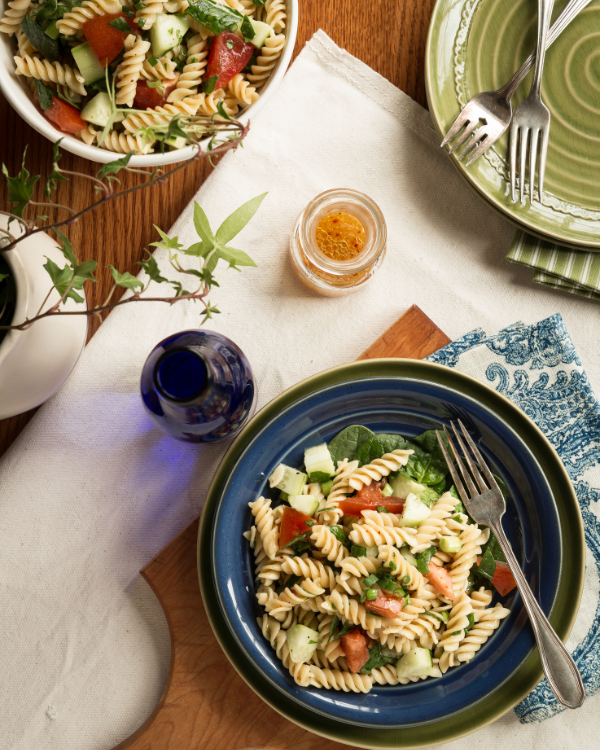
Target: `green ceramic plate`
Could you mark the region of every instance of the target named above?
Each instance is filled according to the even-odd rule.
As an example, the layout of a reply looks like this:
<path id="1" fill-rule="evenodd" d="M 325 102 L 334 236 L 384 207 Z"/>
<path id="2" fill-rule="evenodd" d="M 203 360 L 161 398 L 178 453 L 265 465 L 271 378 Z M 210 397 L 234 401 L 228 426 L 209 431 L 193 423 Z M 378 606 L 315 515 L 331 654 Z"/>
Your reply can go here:
<path id="1" fill-rule="evenodd" d="M 289 406 L 297 403 L 319 390 L 339 384 L 371 378 L 417 381 L 465 395 L 483 409 L 497 416 L 527 445 L 549 484 L 556 503 L 562 539 L 562 556 L 570 564 L 563 567 L 550 620 L 561 639 L 566 640 L 575 619 L 582 591 L 584 571 L 584 546 L 583 527 L 578 503 L 567 474 L 553 448 L 536 426 L 524 413 L 499 393 L 486 385 L 457 371 L 434 364 L 411 360 L 386 359 L 359 362 L 325 371 L 296 385 L 272 401 L 251 420 L 233 443 L 218 469 L 208 492 L 201 521 L 198 542 L 198 571 L 203 600 L 212 628 L 225 653 L 241 676 L 258 695 L 286 718 L 319 735 L 354 746 L 369 748 L 416 748 L 447 742 L 472 732 L 494 721 L 526 696 L 540 680 L 542 673 L 537 653 L 534 649 L 510 677 L 473 706 L 430 722 L 403 727 L 357 726 L 328 718 L 289 698 L 287 694 L 274 689 L 262 673 L 254 667 L 234 638 L 223 616 L 216 593 L 211 565 L 211 542 L 214 522 L 222 491 L 238 460 L 250 442 Z"/>
<path id="2" fill-rule="evenodd" d="M 510 199 L 507 162 L 508 134 L 504 135 L 495 146 L 468 168 L 453 155 L 449 158 L 465 179 L 497 210 L 503 213 L 514 223 L 535 235 L 575 247 L 600 250 L 600 12 L 600 0 L 593 1 L 580 13 L 547 52 L 542 90 L 542 96 L 552 115 L 543 202 L 523 205 Z M 498 88 L 508 80 L 535 47 L 537 27 L 537 3 L 533 0 L 438 0 L 431 19 L 426 52 L 426 84 L 429 107 L 435 125 L 441 136 L 445 134 L 464 105 L 479 92 Z M 531 82 L 531 72 L 513 97 L 513 108 L 527 95 Z M 556 0 L 553 16 L 554 20 L 567 4 L 567 0 Z"/>

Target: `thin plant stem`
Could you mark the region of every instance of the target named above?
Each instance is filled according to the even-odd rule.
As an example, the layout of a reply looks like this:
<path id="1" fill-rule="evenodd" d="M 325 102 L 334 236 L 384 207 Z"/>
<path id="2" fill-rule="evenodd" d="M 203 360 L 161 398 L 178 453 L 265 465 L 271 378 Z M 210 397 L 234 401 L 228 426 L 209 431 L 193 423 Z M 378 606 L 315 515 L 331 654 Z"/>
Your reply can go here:
<path id="1" fill-rule="evenodd" d="M 41 206 L 53 208 L 56 208 L 60 210 L 64 210 L 68 211 L 72 214 L 76 213 L 74 210 L 67 206 L 50 202 L 36 202 L 30 200 L 29 205 L 37 206 Z"/>
<path id="2" fill-rule="evenodd" d="M 107 185 L 106 185 L 100 180 L 96 177 L 79 172 L 70 171 L 57 168 L 58 172 L 63 175 L 69 175 L 77 177 L 81 177 L 87 179 L 96 183 L 103 189 L 105 193 L 109 193 L 110 191 Z"/>
<path id="3" fill-rule="evenodd" d="M 165 182 L 171 176 L 187 166 L 188 162 L 194 159 L 203 158 L 199 155 L 213 156 L 227 151 L 237 146 L 247 134 L 249 127 L 249 123 L 241 127 L 240 136 L 236 139 L 222 144 L 209 152 L 199 151 L 194 157 L 179 164 L 175 167 L 162 175 L 154 177 L 149 181 L 115 193 L 111 193 L 78 212 L 73 214 L 70 218 L 58 222 L 33 229 L 28 231 L 28 236 L 66 225 L 74 223 L 84 215 L 109 201 L 119 198 L 149 186 Z M 17 244 L 21 238 L 17 238 L 4 247 L 0 247 L 0 252 L 8 252 Z"/>

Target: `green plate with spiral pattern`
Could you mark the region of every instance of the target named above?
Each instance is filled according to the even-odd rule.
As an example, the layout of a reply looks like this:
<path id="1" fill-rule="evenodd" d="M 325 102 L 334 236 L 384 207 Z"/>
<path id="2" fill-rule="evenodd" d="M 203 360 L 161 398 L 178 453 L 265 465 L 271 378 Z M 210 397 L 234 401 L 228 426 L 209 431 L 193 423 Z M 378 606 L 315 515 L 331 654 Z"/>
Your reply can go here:
<path id="1" fill-rule="evenodd" d="M 493 208 L 503 213 L 514 223 L 535 235 L 574 247 L 600 251 L 600 0 L 593 1 L 577 16 L 547 52 L 541 96 L 552 114 L 543 203 L 536 200 L 530 205 L 511 201 L 507 158 L 508 132 L 483 156 L 468 168 L 452 154 L 449 158 L 469 184 L 479 192 Z M 428 102 L 433 121 L 441 136 L 445 134 L 466 102 L 481 91 L 498 89 L 509 79 L 535 47 L 537 31 L 537 0 L 438 0 L 432 15 L 426 50 L 426 82 Z M 531 72 L 513 97 L 513 109 L 528 94 L 532 76 Z M 562 12 L 568 0 L 556 0 L 553 21 Z"/>

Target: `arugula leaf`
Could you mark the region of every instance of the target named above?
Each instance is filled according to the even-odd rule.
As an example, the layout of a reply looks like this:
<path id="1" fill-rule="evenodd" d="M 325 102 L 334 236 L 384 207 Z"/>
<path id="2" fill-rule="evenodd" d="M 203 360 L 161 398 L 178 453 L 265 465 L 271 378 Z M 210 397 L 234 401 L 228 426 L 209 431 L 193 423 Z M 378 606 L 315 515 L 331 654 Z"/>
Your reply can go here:
<path id="1" fill-rule="evenodd" d="M 123 33 L 128 35 L 131 33 L 131 29 L 128 23 L 122 17 L 118 17 L 108 22 L 108 25 Z"/>
<path id="2" fill-rule="evenodd" d="M 212 0 L 192 0 L 186 10 L 186 14 L 202 24 L 216 35 L 220 34 L 223 31 L 236 31 L 240 23 L 246 17 L 239 12 Z"/>
<path id="3" fill-rule="evenodd" d="M 347 538 L 341 526 L 334 525 L 329 527 L 331 532 L 337 540 L 345 544 L 347 542 Z"/>
<path id="4" fill-rule="evenodd" d="M 255 214 L 267 194 L 266 192 L 248 201 L 238 208 L 228 217 L 223 222 L 216 232 L 215 238 L 219 245 L 224 246 L 240 232 L 248 223 Z M 238 253 L 241 251 L 233 251 Z"/>
<path id="5" fill-rule="evenodd" d="M 304 534 L 299 535 L 282 547 L 280 547 L 280 549 L 284 549 L 297 543 L 297 542 L 306 540 L 311 531 L 309 530 L 303 533 Z"/>
<path id="6" fill-rule="evenodd" d="M 111 265 L 106 266 L 111 270 L 112 277 L 117 285 L 124 288 L 134 290 L 138 288 L 142 289 L 144 285 L 142 282 L 128 272 L 121 273 Z"/>
<path id="7" fill-rule="evenodd" d="M 58 3 L 57 0 L 48 0 L 37 8 L 32 14 L 32 15 L 40 26 L 46 22 L 51 20 L 56 12 Z"/>
<path id="8" fill-rule="evenodd" d="M 70 298 L 79 303 L 84 303 L 84 298 L 77 294 L 75 290 L 82 290 L 85 279 L 82 277 L 75 276 L 72 268 L 68 264 L 62 269 L 49 258 L 43 267 L 49 275 L 56 289 L 62 298 L 70 284 L 70 288 L 63 301 L 63 305 Z"/>
<path id="9" fill-rule="evenodd" d="M 148 257 L 146 260 L 139 261 L 138 263 L 146 272 L 150 278 L 152 280 L 158 283 L 168 282 L 168 280 L 160 274 L 159 268 L 157 262 L 152 254 L 146 250 Z"/>
<path id="10" fill-rule="evenodd" d="M 361 425 L 351 425 L 343 430 L 331 440 L 328 446 L 334 465 L 346 458 L 352 461 L 362 444 L 374 436 L 374 433 L 369 429 Z"/>
<path id="11" fill-rule="evenodd" d="M 326 645 L 330 643 L 334 637 L 334 635 L 337 629 L 339 623 L 339 619 L 337 615 L 334 615 L 331 626 L 329 634 L 329 637 Z"/>
<path id="12" fill-rule="evenodd" d="M 31 198 L 35 184 L 40 178 L 38 174 L 30 178 L 29 173 L 25 166 L 27 147 L 25 145 L 21 170 L 15 177 L 10 177 L 6 166 L 2 164 L 2 171 L 6 179 L 9 194 L 8 198 L 8 202 L 18 204 L 11 208 L 11 212 L 19 217 L 23 217 L 23 211 L 29 202 Z"/>
<path id="13" fill-rule="evenodd" d="M 369 659 L 360 670 L 360 674 L 371 674 L 372 670 L 384 666 L 385 664 L 398 662 L 401 654 L 398 654 L 393 657 L 389 655 L 389 652 L 384 653 L 381 644 L 377 643 L 370 651 Z"/>
<path id="14" fill-rule="evenodd" d="M 68 179 L 62 175 L 58 166 L 58 163 L 62 156 L 59 147 L 63 139 L 61 138 L 53 144 L 53 161 L 52 170 L 48 178 L 44 189 L 44 193 L 47 198 L 50 198 L 52 191 L 57 189 L 57 182 L 62 181 L 68 181 Z"/>
<path id="15" fill-rule="evenodd" d="M 135 151 L 131 151 L 119 159 L 115 160 L 103 165 L 98 169 L 97 174 L 98 179 L 103 180 L 108 174 L 117 174 L 122 169 L 128 166 L 130 159 L 134 155 Z"/>
<path id="16" fill-rule="evenodd" d="M 253 26 L 250 21 L 248 16 L 244 15 L 244 17 L 240 26 L 240 30 L 244 38 L 244 42 L 251 42 L 255 35 L 255 31 Z"/>
<path id="17" fill-rule="evenodd" d="M 31 17 L 26 15 L 23 18 L 20 24 L 20 28 L 27 37 L 37 51 L 38 50 L 44 57 L 53 62 L 58 61 L 60 54 L 60 48 L 57 40 L 51 39 Z"/>
<path id="18" fill-rule="evenodd" d="M 499 544 L 497 539 L 494 534 L 490 532 L 490 536 L 488 541 L 482 549 L 483 556 L 489 550 L 493 558 L 496 562 L 500 561 L 501 562 L 506 563 L 506 559 Z"/>

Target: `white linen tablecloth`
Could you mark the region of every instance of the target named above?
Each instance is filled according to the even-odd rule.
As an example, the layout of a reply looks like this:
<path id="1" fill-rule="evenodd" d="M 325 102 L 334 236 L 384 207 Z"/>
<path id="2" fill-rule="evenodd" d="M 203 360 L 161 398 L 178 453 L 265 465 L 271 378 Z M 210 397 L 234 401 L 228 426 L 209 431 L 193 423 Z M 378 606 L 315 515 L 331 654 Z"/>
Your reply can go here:
<path id="1" fill-rule="evenodd" d="M 268 189 L 268 198 L 236 242 L 256 260 L 260 268 L 227 273 L 211 300 L 223 311 L 208 326 L 234 339 L 249 357 L 259 384 L 260 406 L 292 384 L 320 370 L 353 360 L 413 302 L 427 312 L 453 339 L 476 327 L 495 331 L 518 320 L 531 323 L 560 311 L 595 390 L 600 391 L 597 306 L 591 301 L 560 294 L 531 283 L 529 270 L 513 266 L 504 259 L 514 228 L 483 204 L 458 176 L 439 147 L 427 111 L 319 32 L 293 65 L 273 100 L 255 121 L 244 147 L 226 156 L 196 196 L 215 228 L 240 203 Z M 107 750 L 131 734 L 152 711 L 162 691 L 169 665 L 169 638 L 162 610 L 137 571 L 201 509 L 205 492 L 225 446 L 182 445 L 162 435 L 144 414 L 139 397 L 139 373 L 152 346 L 170 333 L 199 326 L 199 307 L 182 302 L 172 307 L 151 303 L 117 308 L 91 341 L 71 379 L 40 411 L 0 462 L 0 609 L 2 644 L 0 651 L 1 748 L 16 750 Z M 318 193 L 334 187 L 349 187 L 368 193 L 380 206 L 388 224 L 389 244 L 383 268 L 364 291 L 338 300 L 317 296 L 297 281 L 287 258 L 289 236 L 298 213 Z M 598 697 L 575 713 L 565 712 L 540 724 L 521 725 L 512 712 L 495 724 L 450 746 L 459 750 L 554 747 L 585 748 L 596 744 Z M 172 230 L 184 243 L 195 241 L 189 205 Z"/>

